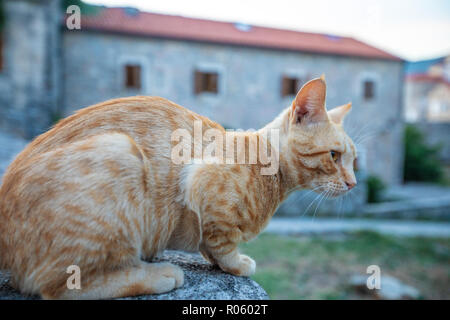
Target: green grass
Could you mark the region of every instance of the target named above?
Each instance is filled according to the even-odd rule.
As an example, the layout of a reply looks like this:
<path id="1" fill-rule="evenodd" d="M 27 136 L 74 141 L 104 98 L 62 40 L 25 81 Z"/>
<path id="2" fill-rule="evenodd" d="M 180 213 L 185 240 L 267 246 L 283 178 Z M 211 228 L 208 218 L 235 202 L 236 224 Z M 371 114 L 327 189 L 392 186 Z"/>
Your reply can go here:
<path id="1" fill-rule="evenodd" d="M 382 235 L 371 232 L 360 232 L 337 238 L 324 237 L 290 237 L 267 234 L 263 234 L 253 241 L 241 246 L 242 252 L 247 254 L 257 261 L 257 272 L 252 278 L 264 288 L 272 299 L 365 299 L 370 297 L 357 292 L 348 285 L 348 278 L 355 274 L 366 275 L 366 267 L 374 264 L 379 266 L 381 270 L 381 275 L 386 274 L 393 276 L 405 283 L 417 288 L 425 299 L 450 299 L 450 239 L 412 238 L 401 238 Z"/>

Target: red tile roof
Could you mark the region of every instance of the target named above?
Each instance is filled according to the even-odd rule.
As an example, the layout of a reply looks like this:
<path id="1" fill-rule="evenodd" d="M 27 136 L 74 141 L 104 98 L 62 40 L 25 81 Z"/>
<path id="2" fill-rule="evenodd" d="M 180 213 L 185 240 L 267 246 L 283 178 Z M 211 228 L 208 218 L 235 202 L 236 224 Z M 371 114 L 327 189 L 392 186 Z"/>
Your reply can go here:
<path id="1" fill-rule="evenodd" d="M 440 75 L 420 74 L 410 74 L 405 76 L 407 82 L 422 82 L 441 83 L 450 86 L 450 82 L 444 77 Z"/>
<path id="2" fill-rule="evenodd" d="M 248 46 L 327 54 L 346 55 L 362 57 L 395 60 L 400 61 L 401 59 L 384 51 L 349 37 L 342 37 L 330 35 L 252 26 L 246 31 L 238 29 L 235 23 L 206 20 L 144 12 L 133 9 L 121 8 L 104 8 L 94 15 L 86 15 L 82 17 L 82 29 L 122 33 L 143 36 L 168 38 L 186 40 L 210 42 L 224 44 Z"/>

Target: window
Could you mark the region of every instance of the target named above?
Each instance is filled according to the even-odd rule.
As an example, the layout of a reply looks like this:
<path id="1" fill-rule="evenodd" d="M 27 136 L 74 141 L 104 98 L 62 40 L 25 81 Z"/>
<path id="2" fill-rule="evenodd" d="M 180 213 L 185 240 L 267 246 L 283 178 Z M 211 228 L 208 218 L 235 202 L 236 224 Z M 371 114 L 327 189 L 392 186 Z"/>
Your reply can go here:
<path id="1" fill-rule="evenodd" d="M 194 88 L 195 94 L 199 94 L 205 92 L 207 92 L 217 94 L 218 92 L 218 73 L 216 72 L 207 72 L 195 71 L 195 81 Z"/>
<path id="2" fill-rule="evenodd" d="M 298 78 L 283 76 L 282 81 L 281 93 L 282 97 L 290 96 L 294 95 L 295 96 L 300 88 L 301 82 L 302 81 Z"/>
<path id="3" fill-rule="evenodd" d="M 366 100 L 371 100 L 374 98 L 375 92 L 374 94 L 375 89 L 375 85 L 374 81 L 369 80 L 365 80 L 363 84 L 364 98 Z"/>
<path id="4" fill-rule="evenodd" d="M 125 88 L 130 89 L 141 89 L 141 66 L 139 65 L 133 65 L 129 64 L 125 66 Z"/>

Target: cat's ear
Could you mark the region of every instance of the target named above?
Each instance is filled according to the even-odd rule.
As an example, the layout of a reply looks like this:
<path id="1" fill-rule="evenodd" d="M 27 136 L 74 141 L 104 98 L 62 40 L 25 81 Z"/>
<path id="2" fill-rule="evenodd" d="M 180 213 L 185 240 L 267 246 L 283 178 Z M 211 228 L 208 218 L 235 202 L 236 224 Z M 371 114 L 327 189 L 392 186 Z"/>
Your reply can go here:
<path id="1" fill-rule="evenodd" d="M 343 105 L 335 108 L 329 111 L 328 110 L 328 115 L 331 121 L 337 124 L 342 124 L 345 117 L 350 110 L 352 105 L 353 104 L 349 103 L 344 105 Z"/>
<path id="2" fill-rule="evenodd" d="M 291 121 L 294 123 L 310 123 L 324 121 L 329 121 L 325 107 L 326 89 L 326 84 L 323 76 L 320 78 L 314 79 L 308 82 L 301 88 L 292 104 Z"/>

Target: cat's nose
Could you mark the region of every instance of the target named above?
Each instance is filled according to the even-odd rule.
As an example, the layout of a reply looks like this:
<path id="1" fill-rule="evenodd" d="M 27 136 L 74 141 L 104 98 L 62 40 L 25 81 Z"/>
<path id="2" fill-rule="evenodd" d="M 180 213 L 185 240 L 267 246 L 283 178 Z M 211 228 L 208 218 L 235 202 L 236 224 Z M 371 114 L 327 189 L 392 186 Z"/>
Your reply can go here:
<path id="1" fill-rule="evenodd" d="M 356 183 L 357 182 L 346 182 L 346 184 L 348 188 L 348 190 L 351 190 L 354 186 L 355 188 Z"/>

